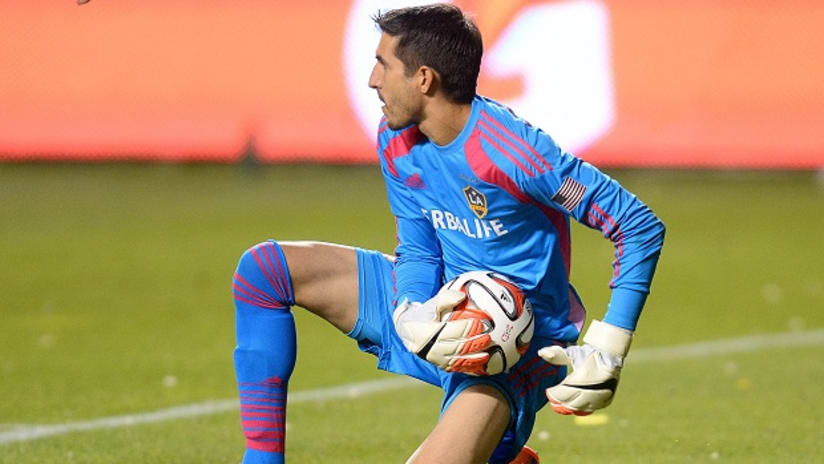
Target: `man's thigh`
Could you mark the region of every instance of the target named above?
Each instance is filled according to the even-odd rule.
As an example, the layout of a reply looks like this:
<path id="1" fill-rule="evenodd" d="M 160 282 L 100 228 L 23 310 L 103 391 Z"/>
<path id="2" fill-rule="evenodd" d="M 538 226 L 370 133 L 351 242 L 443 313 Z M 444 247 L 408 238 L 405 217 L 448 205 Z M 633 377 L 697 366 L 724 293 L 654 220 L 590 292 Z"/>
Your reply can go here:
<path id="1" fill-rule="evenodd" d="M 336 244 L 308 242 L 279 242 L 287 262 L 292 283 L 296 304 L 323 318 L 340 330 L 348 334 L 353 328 L 358 318 L 359 304 L 359 285 L 357 253 L 355 248 Z"/>
<path id="2" fill-rule="evenodd" d="M 477 384 L 465 389 L 458 394 L 443 414 L 436 426 L 408 461 L 408 464 L 426 463 L 465 464 L 486 463 L 499 442 L 510 421 L 510 410 L 509 403 L 498 389 L 489 385 Z"/>
<path id="3" fill-rule="evenodd" d="M 560 382 L 566 375 L 566 368 L 548 364 L 537 355 L 537 351 L 542 347 L 554 344 L 566 344 L 548 338 L 535 336 L 528 350 L 521 359 L 509 372 L 487 377 L 474 377 L 456 373 L 441 375 L 440 385 L 445 392 L 442 408 L 445 414 L 466 389 L 483 385 L 495 388 L 507 400 L 510 412 L 508 428 L 500 441 L 493 444 L 497 446 L 490 461 L 497 463 L 510 461 L 526 443 L 532 431 L 537 412 L 546 404 L 545 389 Z"/>

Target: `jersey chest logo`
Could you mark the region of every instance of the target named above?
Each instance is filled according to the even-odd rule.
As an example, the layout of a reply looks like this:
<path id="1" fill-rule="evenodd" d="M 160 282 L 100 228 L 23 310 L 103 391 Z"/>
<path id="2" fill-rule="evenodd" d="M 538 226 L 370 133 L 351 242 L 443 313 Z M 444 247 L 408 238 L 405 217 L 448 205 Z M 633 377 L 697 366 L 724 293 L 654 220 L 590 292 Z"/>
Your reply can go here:
<path id="1" fill-rule="evenodd" d="M 467 186 L 462 190 L 468 203 L 469 207 L 478 218 L 481 219 L 488 213 L 487 200 L 483 193 L 471 186 Z"/>

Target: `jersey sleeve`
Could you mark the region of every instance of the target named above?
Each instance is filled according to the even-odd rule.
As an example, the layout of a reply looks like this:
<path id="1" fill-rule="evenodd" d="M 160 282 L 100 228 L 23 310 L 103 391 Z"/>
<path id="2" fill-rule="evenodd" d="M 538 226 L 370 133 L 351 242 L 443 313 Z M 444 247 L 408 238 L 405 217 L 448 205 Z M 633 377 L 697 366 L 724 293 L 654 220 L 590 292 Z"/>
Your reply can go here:
<path id="1" fill-rule="evenodd" d="M 396 168 L 392 162 L 392 148 L 388 142 L 392 134 L 383 135 L 388 131 L 379 132 L 378 151 L 382 172 L 386 185 L 388 201 L 396 221 L 397 243 L 395 251 L 395 305 L 404 300 L 420 302 L 427 300 L 437 292 L 442 284 L 443 266 L 441 250 L 435 231 L 430 222 L 426 219 L 408 187 L 404 185 Z"/>
<path id="2" fill-rule="evenodd" d="M 634 330 L 647 297 L 663 243 L 665 232 L 664 225 L 644 203 L 614 180 L 590 164 L 560 149 L 548 135 L 538 132 L 535 148 L 546 157 L 553 169 L 522 180 L 524 191 L 534 199 L 573 217 L 579 222 L 602 233 L 604 237 L 612 241 L 615 249 L 615 259 L 613 263 L 613 275 L 609 285 L 612 290 L 611 298 L 604 321 L 630 330 Z"/>

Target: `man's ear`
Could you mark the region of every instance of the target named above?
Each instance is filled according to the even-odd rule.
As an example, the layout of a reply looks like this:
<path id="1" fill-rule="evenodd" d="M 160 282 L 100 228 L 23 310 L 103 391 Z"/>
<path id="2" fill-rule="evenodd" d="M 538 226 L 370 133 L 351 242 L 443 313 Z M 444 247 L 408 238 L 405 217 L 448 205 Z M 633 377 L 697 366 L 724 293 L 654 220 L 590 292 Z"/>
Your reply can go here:
<path id="1" fill-rule="evenodd" d="M 433 68 L 426 66 L 421 66 L 416 73 L 416 77 L 418 81 L 418 86 L 421 93 L 432 96 L 439 87 L 440 77 L 438 73 Z"/>

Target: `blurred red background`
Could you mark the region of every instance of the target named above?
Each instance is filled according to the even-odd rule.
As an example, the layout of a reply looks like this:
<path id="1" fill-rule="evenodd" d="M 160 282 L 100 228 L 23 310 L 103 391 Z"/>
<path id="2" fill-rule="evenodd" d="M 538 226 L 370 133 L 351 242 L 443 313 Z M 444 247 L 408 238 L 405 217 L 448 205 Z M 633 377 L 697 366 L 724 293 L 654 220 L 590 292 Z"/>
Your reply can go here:
<path id="1" fill-rule="evenodd" d="M 308 2 L 249 0 L 96 0 L 79 8 L 72 0 L 0 1 L 0 160 L 58 160 L 139 159 L 236 161 L 252 139 L 259 159 L 269 162 L 306 160 L 350 163 L 376 161 L 372 137 L 362 130 L 346 92 L 343 42 L 352 4 L 346 1 Z M 821 168 L 824 164 L 824 4 L 814 0 L 653 2 L 639 0 L 566 2 L 467 0 L 457 3 L 476 14 L 488 50 L 515 15 L 536 4 L 595 3 L 607 11 L 615 115 L 606 133 L 578 155 L 604 166 L 629 166 Z M 481 91 L 496 99 L 520 90 L 515 78 L 510 87 L 482 79 Z M 363 53 L 373 57 L 374 50 L 365 46 Z"/>

